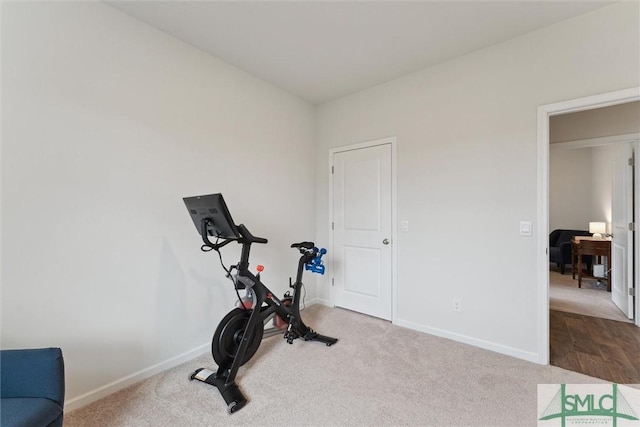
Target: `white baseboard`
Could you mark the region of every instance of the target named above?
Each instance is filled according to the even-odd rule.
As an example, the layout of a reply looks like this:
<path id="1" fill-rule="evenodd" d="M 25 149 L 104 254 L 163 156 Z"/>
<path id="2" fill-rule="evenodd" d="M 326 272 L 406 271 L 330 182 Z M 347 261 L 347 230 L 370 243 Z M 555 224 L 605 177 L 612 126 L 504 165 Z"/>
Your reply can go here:
<path id="1" fill-rule="evenodd" d="M 211 347 L 211 343 L 209 342 L 184 353 L 139 371 L 79 396 L 65 401 L 65 411 L 70 411 L 84 406 L 150 377 L 166 370 L 174 367 L 210 351 Z M 315 298 L 306 303 L 307 307 L 317 304 L 331 306 L 328 300 Z"/>
<path id="2" fill-rule="evenodd" d="M 449 339 L 506 355 L 514 357 L 535 363 L 540 364 L 540 356 L 536 353 L 530 352 L 496 343 L 467 336 L 436 328 L 429 327 L 412 322 L 400 319 L 396 319 L 395 324 L 399 326 L 427 333 L 436 336 Z"/>
<path id="3" fill-rule="evenodd" d="M 314 298 L 309 302 L 305 305 L 309 306 L 317 304 L 330 307 L 333 307 L 329 300 L 324 299 L 320 298 Z"/>
<path id="4" fill-rule="evenodd" d="M 211 350 L 211 343 L 206 343 L 191 350 L 169 359 L 139 371 L 91 391 L 77 397 L 65 401 L 64 411 L 69 411 L 77 409 L 125 388 L 166 370 L 179 365 Z"/>

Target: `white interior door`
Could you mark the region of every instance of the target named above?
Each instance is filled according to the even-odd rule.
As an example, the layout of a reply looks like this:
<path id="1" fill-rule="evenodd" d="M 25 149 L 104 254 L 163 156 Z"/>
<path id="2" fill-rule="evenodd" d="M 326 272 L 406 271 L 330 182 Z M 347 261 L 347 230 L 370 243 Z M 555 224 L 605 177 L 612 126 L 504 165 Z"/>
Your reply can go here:
<path id="1" fill-rule="evenodd" d="M 391 191 L 392 167 L 392 148 L 390 143 L 375 146 L 332 153 L 333 176 L 333 270 L 334 276 L 333 301 L 335 305 L 391 321 L 392 315 L 392 197 Z"/>
<path id="2" fill-rule="evenodd" d="M 629 294 L 629 289 L 633 287 L 633 273 L 634 261 L 633 232 L 629 226 L 633 221 L 633 160 L 633 143 L 624 143 L 616 155 L 613 162 L 612 219 L 612 257 L 610 279 L 611 280 L 612 302 L 629 318 L 633 318 L 633 300 Z"/>

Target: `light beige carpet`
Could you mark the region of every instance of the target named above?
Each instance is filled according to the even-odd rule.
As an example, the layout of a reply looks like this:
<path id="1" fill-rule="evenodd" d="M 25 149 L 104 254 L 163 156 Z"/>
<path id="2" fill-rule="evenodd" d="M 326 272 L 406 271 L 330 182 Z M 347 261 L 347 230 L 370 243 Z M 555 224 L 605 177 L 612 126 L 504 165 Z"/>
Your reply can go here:
<path id="1" fill-rule="evenodd" d="M 582 288 L 578 288 L 578 283 L 577 279 L 573 279 L 570 271 L 562 275 L 558 271 L 551 270 L 549 279 L 550 285 L 549 287 L 550 309 L 560 311 L 626 322 L 631 322 L 611 300 L 611 293 L 606 290 L 606 281 L 600 286 L 596 286 L 596 281 L 592 279 L 582 279 Z"/>
<path id="2" fill-rule="evenodd" d="M 427 426 L 531 426 L 537 424 L 537 385 L 547 383 L 600 383 L 604 381 L 551 366 L 543 366 L 396 326 L 381 320 L 341 309 L 314 305 L 302 313 L 306 322 L 321 333 L 338 337 L 340 341 L 331 348 L 319 343 L 296 341 L 290 346 L 279 336 L 265 339 L 253 359 L 239 370 L 238 383 L 250 401 L 245 408 L 229 416 L 225 404 L 216 388 L 187 378 L 198 367 L 215 367 L 212 357 L 207 354 L 84 407 L 65 414 L 65 427 L 90 426 L 197 426 L 236 425 L 303 426 L 307 425 L 356 426 L 418 425 Z"/>

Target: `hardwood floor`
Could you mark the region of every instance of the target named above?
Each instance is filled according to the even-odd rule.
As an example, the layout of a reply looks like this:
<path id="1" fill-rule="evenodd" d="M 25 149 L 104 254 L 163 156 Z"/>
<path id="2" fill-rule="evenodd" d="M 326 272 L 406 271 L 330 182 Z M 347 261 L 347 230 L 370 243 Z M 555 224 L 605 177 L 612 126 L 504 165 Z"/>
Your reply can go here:
<path id="1" fill-rule="evenodd" d="M 552 365 L 620 384 L 640 384 L 640 329 L 633 324 L 577 314 L 550 310 L 550 361 Z"/>

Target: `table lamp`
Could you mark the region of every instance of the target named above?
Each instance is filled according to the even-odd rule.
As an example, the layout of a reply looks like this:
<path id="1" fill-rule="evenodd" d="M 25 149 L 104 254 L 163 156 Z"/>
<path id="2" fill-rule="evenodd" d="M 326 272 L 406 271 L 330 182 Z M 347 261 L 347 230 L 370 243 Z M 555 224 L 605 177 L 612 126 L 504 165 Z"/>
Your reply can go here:
<path id="1" fill-rule="evenodd" d="M 602 239 L 602 234 L 606 234 L 606 224 L 603 222 L 589 222 L 589 233 L 592 233 L 594 238 L 598 239 Z"/>

